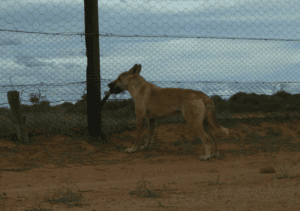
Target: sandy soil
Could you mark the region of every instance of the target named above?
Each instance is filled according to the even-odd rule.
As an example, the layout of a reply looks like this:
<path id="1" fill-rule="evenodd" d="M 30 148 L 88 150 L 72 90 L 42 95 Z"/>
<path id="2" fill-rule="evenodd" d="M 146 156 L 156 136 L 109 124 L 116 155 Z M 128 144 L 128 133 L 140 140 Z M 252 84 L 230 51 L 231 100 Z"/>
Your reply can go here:
<path id="1" fill-rule="evenodd" d="M 270 147 L 275 139 L 283 139 L 290 143 L 299 144 L 300 140 L 299 131 L 300 121 L 296 120 L 291 123 L 262 123 L 258 126 L 239 124 L 230 128 L 230 137 L 219 138 L 220 158 L 205 162 L 198 159 L 199 154 L 204 154 L 204 148 L 201 143 L 193 140 L 184 124 L 168 124 L 157 126 L 157 144 L 154 150 L 128 154 L 123 152 L 126 147 L 130 147 L 135 136 L 135 131 L 126 131 L 120 134 L 114 134 L 110 139 L 111 143 L 98 146 L 91 145 L 85 141 L 62 136 L 55 136 L 47 137 L 39 135 L 31 139 L 36 144 L 28 145 L 18 145 L 7 140 L 0 140 L 0 210 L 34 210 L 40 207 L 46 209 L 59 210 L 88 210 L 92 211 L 109 210 L 237 210 L 271 210 L 300 211 L 300 161 L 299 150 L 292 150 L 282 144 L 279 151 L 273 152 L 255 146 L 249 137 L 252 133 L 259 134 Z M 260 170 L 267 167 L 275 169 L 275 173 L 261 173 Z M 277 136 L 267 136 L 270 128 L 281 133 Z M 248 138 L 248 142 L 242 141 Z"/>

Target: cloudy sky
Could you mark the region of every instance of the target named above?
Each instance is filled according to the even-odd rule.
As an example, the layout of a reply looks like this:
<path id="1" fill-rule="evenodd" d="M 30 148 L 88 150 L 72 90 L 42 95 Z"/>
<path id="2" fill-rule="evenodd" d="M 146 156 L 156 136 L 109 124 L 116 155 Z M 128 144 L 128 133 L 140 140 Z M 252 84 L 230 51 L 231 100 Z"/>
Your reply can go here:
<path id="1" fill-rule="evenodd" d="M 100 60 L 102 84 L 102 93 L 107 90 L 106 84 L 120 73 L 129 69 L 136 63 L 142 64 L 142 76 L 162 87 L 180 87 L 201 90 L 209 94 L 231 95 L 239 91 L 273 94 L 274 89 L 284 88 L 291 93 L 299 93 L 300 70 L 300 2 L 296 0 L 245 0 L 175 1 L 150 1 L 100 0 L 99 5 Z M 73 101 L 79 100 L 84 90 L 84 83 L 78 83 L 86 80 L 86 70 L 85 39 L 80 34 L 84 33 L 84 11 L 83 0 L 54 0 L 50 1 L 40 0 L 12 0 L 0 2 L 0 58 L 1 69 L 0 74 L 0 105 L 7 102 L 6 92 L 15 89 L 23 93 L 22 98 L 24 102 L 28 100 L 29 93 L 41 91 L 47 94 L 47 98 L 52 102 Z M 260 84 L 256 82 L 296 82 L 284 84 Z M 33 86 L 43 82 L 44 86 Z M 196 82 L 211 82 L 209 83 L 194 83 Z M 239 84 L 233 82 L 248 82 Z M 171 81 L 177 83 L 165 83 Z M 16 30 L 22 32 L 12 32 Z"/>

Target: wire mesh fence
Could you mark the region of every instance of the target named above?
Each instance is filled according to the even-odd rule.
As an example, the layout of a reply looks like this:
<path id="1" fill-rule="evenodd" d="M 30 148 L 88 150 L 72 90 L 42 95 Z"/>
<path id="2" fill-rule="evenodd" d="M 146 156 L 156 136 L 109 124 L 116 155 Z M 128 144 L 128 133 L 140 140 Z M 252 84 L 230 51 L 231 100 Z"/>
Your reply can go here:
<path id="1" fill-rule="evenodd" d="M 238 92 L 272 95 L 281 90 L 289 94 L 276 101 L 274 97 L 264 107 L 275 104 L 282 110 L 288 108 L 292 111 L 299 111 L 300 104 L 298 95 L 300 91 L 299 79 L 300 17 L 299 13 L 300 5 L 299 1 L 206 1 L 121 1 L 99 0 L 99 25 L 101 84 L 101 94 L 108 90 L 107 84 L 122 72 L 130 69 L 135 63 L 142 64 L 142 77 L 160 87 L 172 87 L 199 90 L 210 96 L 218 95 L 227 100 Z M 0 83 L 1 89 L 0 106 L 8 107 L 6 93 L 14 89 L 21 93 L 21 104 L 31 105 L 30 96 L 34 93 L 38 93 L 53 106 L 67 102 L 76 102 L 84 99 L 86 84 L 86 52 L 84 38 L 84 8 L 83 1 L 6 1 L 1 3 L 0 38 L 1 60 Z M 225 110 L 233 107 L 219 100 L 216 105 Z M 246 100 L 236 98 L 230 102 L 240 105 Z M 127 92 L 115 98 L 129 99 L 131 95 Z M 268 97 L 261 100 L 252 100 L 251 108 Z M 121 105 L 128 106 L 129 101 Z"/>

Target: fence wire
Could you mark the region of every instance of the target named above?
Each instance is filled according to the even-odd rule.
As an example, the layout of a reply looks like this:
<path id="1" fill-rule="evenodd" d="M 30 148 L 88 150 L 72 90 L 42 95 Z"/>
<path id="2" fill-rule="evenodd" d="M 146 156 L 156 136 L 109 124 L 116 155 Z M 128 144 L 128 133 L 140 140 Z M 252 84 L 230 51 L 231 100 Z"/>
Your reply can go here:
<path id="1" fill-rule="evenodd" d="M 199 90 L 211 96 L 217 95 L 227 99 L 239 92 L 273 95 L 279 91 L 284 91 L 292 95 L 300 93 L 300 58 L 299 54 L 300 44 L 300 1 L 236 1 L 126 1 L 99 0 L 99 25 L 101 84 L 101 94 L 108 90 L 107 84 L 123 71 L 128 71 L 135 63 L 142 64 L 141 75 L 159 87 L 175 87 Z M 66 102 L 74 103 L 82 99 L 85 90 L 86 70 L 87 64 L 84 31 L 84 8 L 83 1 L 27 1 L 1 1 L 0 18 L 0 43 L 1 55 L 0 85 L 1 89 L 0 106 L 7 107 L 7 91 L 16 90 L 20 92 L 22 104 L 31 105 L 30 94 L 41 93 L 52 106 Z M 289 97 L 289 106 L 293 105 L 294 111 L 300 106 L 299 97 Z M 130 98 L 129 92 L 119 96 L 126 99 Z"/>

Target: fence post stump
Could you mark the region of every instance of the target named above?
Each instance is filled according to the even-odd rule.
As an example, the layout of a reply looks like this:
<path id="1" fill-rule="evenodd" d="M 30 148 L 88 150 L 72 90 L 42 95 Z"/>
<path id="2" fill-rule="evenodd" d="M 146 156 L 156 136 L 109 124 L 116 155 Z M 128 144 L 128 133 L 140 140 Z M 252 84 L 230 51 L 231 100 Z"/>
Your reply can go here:
<path id="1" fill-rule="evenodd" d="M 29 142 L 27 132 L 26 121 L 26 117 L 21 115 L 21 108 L 19 98 L 19 92 L 14 90 L 15 91 L 11 91 L 7 92 L 8 101 L 10 106 L 10 115 L 9 115 L 12 122 L 16 129 L 18 141 L 23 144 L 28 144 Z"/>

